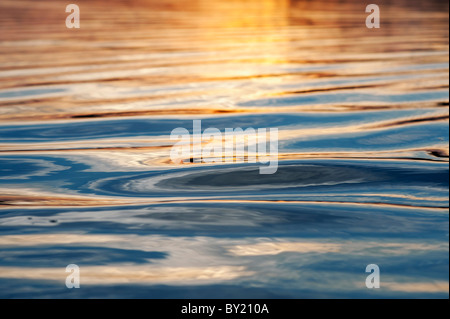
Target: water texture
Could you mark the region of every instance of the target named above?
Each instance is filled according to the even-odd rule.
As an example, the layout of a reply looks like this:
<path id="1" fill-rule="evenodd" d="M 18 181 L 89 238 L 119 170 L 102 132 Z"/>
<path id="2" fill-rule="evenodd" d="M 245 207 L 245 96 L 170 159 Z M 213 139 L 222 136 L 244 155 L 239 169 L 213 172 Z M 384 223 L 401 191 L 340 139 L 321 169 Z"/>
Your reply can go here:
<path id="1" fill-rule="evenodd" d="M 66 29 L 65 1 L 1 0 L 0 9 L 0 298 L 449 298 L 448 142 L 449 127 L 448 1 L 381 1 L 381 29 L 366 29 L 365 3 L 358 1 L 244 0 L 201 0 L 125 1 L 76 0 L 81 10 L 81 29 Z M 276 175 L 259 175 L 259 165 L 238 160 L 233 163 L 172 162 L 170 133 L 179 126 L 193 132 L 193 120 L 202 119 L 202 128 L 279 128 L 279 166 Z M 66 265 L 77 264 L 81 270 L 81 289 L 66 289 Z M 381 269 L 381 289 L 367 289 L 365 268 L 376 263 Z"/>

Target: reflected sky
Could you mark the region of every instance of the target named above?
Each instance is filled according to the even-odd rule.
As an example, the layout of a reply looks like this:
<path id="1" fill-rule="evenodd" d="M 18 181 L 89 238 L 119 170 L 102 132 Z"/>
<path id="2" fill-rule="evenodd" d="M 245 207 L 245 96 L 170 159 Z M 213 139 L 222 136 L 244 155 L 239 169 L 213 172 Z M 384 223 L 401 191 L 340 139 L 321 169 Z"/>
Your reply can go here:
<path id="1" fill-rule="evenodd" d="M 65 28 L 65 4 L 57 1 L 1 0 L 0 13 L 0 298 L 448 298 L 449 283 L 448 158 L 448 2 L 396 0 L 380 5 L 382 13 L 381 29 L 370 30 L 365 27 L 365 5 L 354 1 L 252 0 L 215 0 L 109 1 L 107 11 L 103 0 L 77 0 L 81 10 L 81 29 L 71 30 Z M 259 175 L 259 167 L 238 160 L 233 163 L 172 163 L 170 132 L 180 126 L 191 131 L 195 119 L 202 119 L 202 128 L 279 128 L 279 168 L 275 175 Z M 66 265 L 79 264 L 82 273 L 80 290 L 65 288 Z M 367 264 L 378 264 L 381 269 L 381 289 L 368 290 L 365 286 Z"/>

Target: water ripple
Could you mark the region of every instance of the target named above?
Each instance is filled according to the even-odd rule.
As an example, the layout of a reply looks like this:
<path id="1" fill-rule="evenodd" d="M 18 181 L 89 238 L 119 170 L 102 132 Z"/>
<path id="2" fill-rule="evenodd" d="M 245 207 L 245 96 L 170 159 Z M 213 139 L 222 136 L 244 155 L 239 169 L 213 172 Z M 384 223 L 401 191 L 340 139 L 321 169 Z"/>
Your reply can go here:
<path id="1" fill-rule="evenodd" d="M 81 29 L 69 30 L 64 26 L 64 7 L 48 1 L 1 0 L 0 7 L 0 240 L 0 297 L 5 298 L 349 298 L 448 298 L 448 248 L 448 141 L 448 1 L 397 0 L 381 4 L 382 28 L 366 29 L 364 7 L 349 1 L 255 0 L 238 1 L 214 0 L 109 1 L 107 11 L 104 0 L 79 1 L 82 8 Z M 275 175 L 259 175 L 259 166 L 242 162 L 208 164 L 187 159 L 179 165 L 170 161 L 171 131 L 182 126 L 191 132 L 194 119 L 202 119 L 202 128 L 279 128 L 279 168 Z M 365 265 L 376 263 L 382 268 L 382 288 L 376 291 L 365 288 Z M 83 290 L 65 288 L 65 265 L 78 264 L 81 268 Z"/>

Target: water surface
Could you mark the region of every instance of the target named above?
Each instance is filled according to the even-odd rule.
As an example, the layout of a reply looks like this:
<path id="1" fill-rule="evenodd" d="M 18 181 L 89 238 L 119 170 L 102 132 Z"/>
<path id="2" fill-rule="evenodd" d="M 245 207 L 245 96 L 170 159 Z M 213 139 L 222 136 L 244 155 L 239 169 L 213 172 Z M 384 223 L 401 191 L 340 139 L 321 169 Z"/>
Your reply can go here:
<path id="1" fill-rule="evenodd" d="M 1 0 L 0 15 L 0 298 L 448 298 L 449 267 L 448 222 L 448 4 L 444 1 L 383 1 L 381 29 L 366 29 L 365 5 L 355 1 L 224 0 L 104 1 L 76 1 L 81 10 L 81 29 L 65 28 L 65 2 Z M 259 175 L 259 165 L 248 163 L 172 163 L 170 132 L 179 126 L 191 130 L 194 119 L 201 119 L 203 128 L 279 128 L 279 168 L 275 175 Z M 75 263 L 81 267 L 81 289 L 66 289 L 66 265 Z M 380 265 L 381 289 L 366 289 L 366 267 L 370 263 Z"/>

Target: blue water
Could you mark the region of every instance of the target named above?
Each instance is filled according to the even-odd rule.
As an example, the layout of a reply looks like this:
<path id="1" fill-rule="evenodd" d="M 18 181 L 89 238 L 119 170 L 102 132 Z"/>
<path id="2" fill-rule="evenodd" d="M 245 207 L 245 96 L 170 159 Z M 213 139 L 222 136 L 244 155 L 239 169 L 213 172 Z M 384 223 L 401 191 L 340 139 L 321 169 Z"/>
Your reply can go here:
<path id="1" fill-rule="evenodd" d="M 449 281 L 448 72 L 448 2 L 394 1 L 380 5 L 382 17 L 380 30 L 365 28 L 365 6 L 351 1 L 296 1 L 280 0 L 110 1 L 106 12 L 102 0 L 77 1 L 82 13 L 81 29 L 65 29 L 65 6 L 54 1 L 27 2 L 1 1 L 0 12 L 0 298 L 448 298 Z M 180 126 L 193 133 L 193 120 L 202 119 L 202 128 L 279 128 L 278 171 L 271 175 L 259 175 L 260 163 L 235 162 L 207 164 L 196 161 L 174 164 L 170 157 L 172 130 Z M 365 284 L 368 264 L 378 264 L 381 274 L 380 289 L 368 289 Z M 67 264 L 79 265 L 81 288 L 68 289 L 65 284 Z"/>

